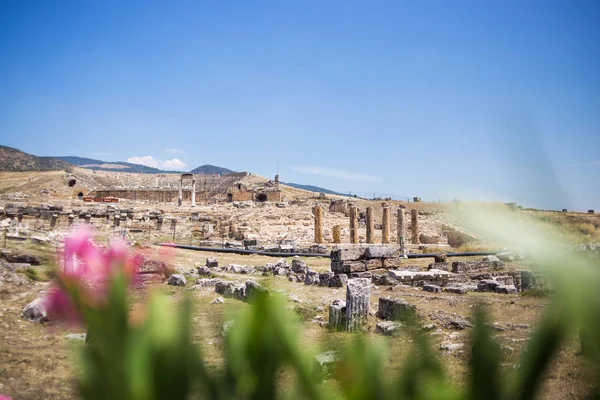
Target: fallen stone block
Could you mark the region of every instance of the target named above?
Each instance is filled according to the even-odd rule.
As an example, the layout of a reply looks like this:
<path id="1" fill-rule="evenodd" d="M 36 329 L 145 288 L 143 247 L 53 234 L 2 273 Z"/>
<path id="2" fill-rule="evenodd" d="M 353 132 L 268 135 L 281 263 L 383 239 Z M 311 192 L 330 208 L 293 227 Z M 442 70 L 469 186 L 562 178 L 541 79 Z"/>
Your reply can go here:
<path id="1" fill-rule="evenodd" d="M 482 280 L 478 282 L 477 287 L 477 291 L 480 292 L 495 292 L 497 287 L 501 285 L 497 281 L 493 280 Z"/>
<path id="2" fill-rule="evenodd" d="M 488 255 L 483 257 L 482 261 L 487 262 L 500 262 L 501 260 L 497 256 L 493 255 Z"/>
<path id="3" fill-rule="evenodd" d="M 432 270 L 433 269 L 445 271 L 450 271 L 450 265 L 446 262 L 435 262 L 428 265 L 428 270 Z"/>
<path id="4" fill-rule="evenodd" d="M 422 290 L 425 291 L 435 293 L 440 293 L 441 291 L 441 287 L 436 285 L 426 284 L 425 286 L 424 284 Z"/>
<path id="5" fill-rule="evenodd" d="M 376 333 L 381 334 L 385 336 L 391 336 L 397 333 L 398 333 L 399 329 L 402 325 L 400 323 L 393 321 L 382 321 L 377 323 L 375 330 Z"/>
<path id="6" fill-rule="evenodd" d="M 389 298 L 379 298 L 377 315 L 380 319 L 403 321 L 410 321 L 414 319 L 416 315 L 416 307 L 408 303 L 402 299 L 394 299 L 387 297 Z"/>
<path id="7" fill-rule="evenodd" d="M 328 272 L 327 272 L 319 274 L 319 280 L 318 285 L 321 286 L 329 287 L 330 285 L 330 280 L 336 275 L 332 272 L 330 271 Z"/>
<path id="8" fill-rule="evenodd" d="M 475 261 L 467 261 L 463 262 L 452 262 L 452 273 L 463 273 L 485 269 L 491 269 L 496 270 L 500 269 L 504 267 L 504 263 L 501 261 L 497 262 Z"/>
<path id="9" fill-rule="evenodd" d="M 466 288 L 461 286 L 448 286 L 442 289 L 445 292 L 463 295 L 464 294 L 465 294 L 468 292 Z"/>
<path id="10" fill-rule="evenodd" d="M 514 280 L 512 276 L 507 276 L 497 276 L 494 278 L 499 284 L 504 285 L 513 285 L 514 287 Z"/>
<path id="11" fill-rule="evenodd" d="M 517 288 L 513 285 L 500 285 L 495 288 L 496 293 L 507 294 L 516 294 L 517 292 Z"/>

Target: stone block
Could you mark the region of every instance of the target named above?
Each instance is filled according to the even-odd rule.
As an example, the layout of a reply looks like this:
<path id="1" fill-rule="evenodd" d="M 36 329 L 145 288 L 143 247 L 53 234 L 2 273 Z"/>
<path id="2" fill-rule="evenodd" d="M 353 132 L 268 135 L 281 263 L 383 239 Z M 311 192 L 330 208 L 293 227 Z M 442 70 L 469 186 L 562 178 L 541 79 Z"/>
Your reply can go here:
<path id="1" fill-rule="evenodd" d="M 497 281 L 493 280 L 482 280 L 478 282 L 477 287 L 477 291 L 480 292 L 495 292 L 497 287 L 501 285 Z"/>
<path id="2" fill-rule="evenodd" d="M 367 246 L 364 253 L 364 258 L 368 260 L 369 259 L 397 258 L 400 254 L 400 250 L 397 248 L 389 246 Z"/>
<path id="3" fill-rule="evenodd" d="M 367 270 L 366 264 L 362 261 L 331 261 L 331 271 L 335 273 L 342 273 L 349 274 L 355 272 L 363 272 Z"/>
<path id="4" fill-rule="evenodd" d="M 485 269 L 491 269 L 496 270 L 500 269 L 504 267 L 504 263 L 501 261 L 497 262 L 477 261 L 468 261 L 464 262 L 452 262 L 452 272 L 457 273 L 463 273 Z"/>
<path id="5" fill-rule="evenodd" d="M 436 285 L 430 284 L 427 284 L 423 285 L 423 291 L 425 291 L 435 293 L 440 293 L 441 291 L 441 287 Z"/>
<path id="6" fill-rule="evenodd" d="M 384 298 L 380 298 L 378 304 L 378 317 L 382 319 L 402 321 L 412 321 L 416 316 L 416 307 L 402 299 Z"/>
<path id="7" fill-rule="evenodd" d="M 500 285 L 495 288 L 496 293 L 509 294 L 516 294 L 517 292 L 517 288 L 513 285 Z"/>
<path id="8" fill-rule="evenodd" d="M 362 248 L 349 248 L 345 249 L 334 249 L 331 253 L 331 262 L 337 261 L 335 262 L 346 261 L 354 261 L 363 259 L 364 249 Z"/>

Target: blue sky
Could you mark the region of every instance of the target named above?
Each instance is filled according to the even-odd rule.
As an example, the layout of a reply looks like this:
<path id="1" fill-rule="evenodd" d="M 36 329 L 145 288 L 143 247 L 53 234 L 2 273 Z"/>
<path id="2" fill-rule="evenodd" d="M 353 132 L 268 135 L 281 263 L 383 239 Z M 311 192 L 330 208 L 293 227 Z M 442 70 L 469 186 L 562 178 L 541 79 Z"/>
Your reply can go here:
<path id="1" fill-rule="evenodd" d="M 35 1 L 0 1 L 0 143 L 38 155 L 75 155 L 113 161 L 132 159 L 167 168 L 212 164 L 273 177 L 279 164 L 280 179 L 366 195 L 420 196 L 426 200 L 475 199 L 509 201 L 542 208 L 600 209 L 600 3 L 572 1 L 275 1 L 187 2 Z"/>

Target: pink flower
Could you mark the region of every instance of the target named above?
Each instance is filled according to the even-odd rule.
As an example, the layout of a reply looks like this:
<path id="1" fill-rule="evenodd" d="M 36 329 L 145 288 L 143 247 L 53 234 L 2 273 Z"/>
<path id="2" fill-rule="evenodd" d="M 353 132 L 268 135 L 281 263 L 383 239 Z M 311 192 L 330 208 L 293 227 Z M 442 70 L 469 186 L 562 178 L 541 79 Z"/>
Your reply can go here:
<path id="1" fill-rule="evenodd" d="M 8 396 L 1 394 L 0 395 L 0 400 L 12 400 L 12 398 Z"/>
<path id="2" fill-rule="evenodd" d="M 107 287 L 111 280 L 117 273 L 124 272 L 129 279 L 135 276 L 140 262 L 138 258 L 130 257 L 127 246 L 123 241 L 113 241 L 108 249 L 104 250 L 100 248 L 93 243 L 91 231 L 86 227 L 75 229 L 65 240 L 62 269 L 57 273 L 58 283 L 52 286 L 46 297 L 46 303 L 49 315 L 72 321 L 79 321 L 78 307 L 85 306 L 100 307 L 106 299 Z M 73 301 L 72 296 L 75 292 L 77 296 L 77 306 Z"/>

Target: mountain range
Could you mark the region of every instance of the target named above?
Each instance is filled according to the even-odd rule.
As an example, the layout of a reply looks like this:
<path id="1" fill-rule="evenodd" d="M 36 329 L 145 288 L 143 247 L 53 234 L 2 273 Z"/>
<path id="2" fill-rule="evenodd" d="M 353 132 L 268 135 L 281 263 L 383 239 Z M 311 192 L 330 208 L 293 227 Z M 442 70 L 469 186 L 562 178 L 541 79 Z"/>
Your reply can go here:
<path id="1" fill-rule="evenodd" d="M 112 162 L 82 157 L 74 156 L 41 157 L 29 154 L 17 149 L 0 145 L 0 171 L 20 172 L 23 171 L 40 171 L 67 170 L 74 166 L 93 170 L 150 174 L 167 173 L 182 173 L 188 171 L 168 171 L 139 164 L 135 164 L 126 162 Z M 236 172 L 229 169 L 212 165 L 202 165 L 188 172 L 198 174 L 227 174 Z M 330 194 L 344 196 L 348 195 L 316 186 L 292 183 L 281 183 L 295 188 L 312 192 Z"/>

